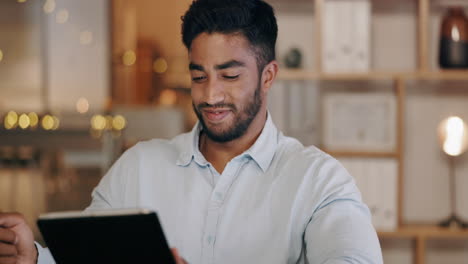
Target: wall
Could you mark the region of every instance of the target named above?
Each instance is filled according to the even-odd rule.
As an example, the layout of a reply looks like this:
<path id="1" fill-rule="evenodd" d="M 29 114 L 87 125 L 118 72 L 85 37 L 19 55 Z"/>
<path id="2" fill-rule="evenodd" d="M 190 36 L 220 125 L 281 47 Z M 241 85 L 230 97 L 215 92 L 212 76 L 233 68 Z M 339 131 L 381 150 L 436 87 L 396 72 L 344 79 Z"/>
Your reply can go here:
<path id="1" fill-rule="evenodd" d="M 109 52 L 109 25 L 108 20 L 109 0 L 62 0 L 57 1 L 53 12 L 47 15 L 43 10 L 44 1 L 28 1 L 21 3 L 14 1 L 1 1 L 0 6 L 0 48 L 4 53 L 4 58 L 0 63 L 0 111 L 16 110 L 21 111 L 73 111 L 77 100 L 82 96 L 89 100 L 91 110 L 99 110 L 103 108 L 109 95 L 109 69 L 110 65 Z M 92 38 L 88 44 L 80 44 L 81 33 L 85 31 L 91 32 Z M 68 10 L 68 19 L 63 23 L 56 23 L 57 16 L 63 15 L 64 10 Z"/>

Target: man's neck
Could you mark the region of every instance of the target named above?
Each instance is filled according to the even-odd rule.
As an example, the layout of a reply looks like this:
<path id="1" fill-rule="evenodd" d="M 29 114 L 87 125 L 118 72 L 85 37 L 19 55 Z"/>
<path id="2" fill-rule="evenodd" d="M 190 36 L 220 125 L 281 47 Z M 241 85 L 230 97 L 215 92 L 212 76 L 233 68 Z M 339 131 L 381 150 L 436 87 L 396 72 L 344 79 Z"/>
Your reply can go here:
<path id="1" fill-rule="evenodd" d="M 244 135 L 234 140 L 227 142 L 217 142 L 210 139 L 205 133 L 201 132 L 199 143 L 199 148 L 206 160 L 210 162 L 219 173 L 223 172 L 225 167 L 230 160 L 244 152 L 253 145 L 261 133 L 266 121 L 266 111 L 264 114 L 258 113 L 257 117 L 254 119 Z"/>

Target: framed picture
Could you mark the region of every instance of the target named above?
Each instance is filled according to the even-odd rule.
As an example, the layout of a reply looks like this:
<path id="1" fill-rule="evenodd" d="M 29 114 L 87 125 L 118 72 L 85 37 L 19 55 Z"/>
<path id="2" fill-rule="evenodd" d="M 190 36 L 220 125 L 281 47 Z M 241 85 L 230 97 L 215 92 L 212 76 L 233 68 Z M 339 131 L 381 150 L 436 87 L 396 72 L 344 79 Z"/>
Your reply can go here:
<path id="1" fill-rule="evenodd" d="M 323 146 L 326 150 L 333 151 L 361 151 L 384 152 L 394 151 L 396 147 L 396 98 L 391 94 L 348 93 L 330 93 L 323 96 Z"/>

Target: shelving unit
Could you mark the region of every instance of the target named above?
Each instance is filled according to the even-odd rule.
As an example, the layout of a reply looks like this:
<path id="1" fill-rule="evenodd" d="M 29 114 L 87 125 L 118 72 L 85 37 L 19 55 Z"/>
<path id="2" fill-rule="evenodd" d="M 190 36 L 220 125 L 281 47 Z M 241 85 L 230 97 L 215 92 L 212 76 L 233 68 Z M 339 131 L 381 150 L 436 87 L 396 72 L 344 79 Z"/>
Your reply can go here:
<path id="1" fill-rule="evenodd" d="M 416 85 L 418 89 L 413 89 L 410 84 L 414 82 L 420 83 L 431 82 L 466 82 L 468 87 L 468 70 L 439 70 L 434 65 L 435 36 L 433 32 L 434 18 L 434 5 L 436 0 L 371 0 L 372 4 L 378 7 L 378 12 L 385 12 L 372 15 L 372 20 L 377 17 L 375 33 L 380 42 L 376 43 L 374 53 L 381 55 L 389 49 L 394 53 L 379 58 L 368 73 L 343 73 L 335 74 L 325 73 L 322 68 L 322 39 L 323 7 L 326 0 L 266 0 L 277 7 L 277 15 L 280 8 L 287 10 L 287 24 L 279 23 L 279 36 L 286 31 L 299 31 L 296 42 L 304 44 L 299 47 L 304 53 L 304 69 L 296 70 L 281 68 L 278 77 L 278 81 L 308 81 L 322 87 L 322 83 L 337 82 L 344 84 L 369 83 L 386 82 L 383 87 L 376 85 L 374 90 L 390 93 L 395 96 L 396 103 L 396 142 L 394 150 L 381 152 L 371 151 L 355 151 L 343 150 L 327 151 L 335 157 L 380 158 L 397 160 L 398 166 L 398 199 L 397 203 L 398 227 L 395 231 L 378 231 L 379 236 L 382 240 L 391 239 L 401 239 L 414 241 L 413 252 L 413 262 L 419 264 L 425 263 L 426 253 L 426 241 L 434 239 L 468 239 L 468 231 L 445 229 L 434 226 L 410 225 L 403 219 L 405 200 L 404 192 L 408 187 L 405 181 L 409 175 L 405 171 L 411 164 L 406 160 L 408 141 L 406 131 L 408 127 L 407 113 L 413 107 L 408 104 L 408 100 L 416 90 L 420 93 L 429 93 L 431 88 L 424 85 Z M 116 58 L 122 50 L 136 49 L 136 31 L 114 32 L 114 41 L 117 46 L 114 50 Z M 164 74 L 166 87 L 179 88 L 190 88 L 190 75 L 179 71 L 174 72 L 170 70 Z M 131 18 L 136 17 L 131 13 L 132 8 L 116 8 L 114 20 L 121 24 L 136 24 Z M 405 12 L 404 20 L 409 24 L 410 30 L 400 30 L 400 19 L 387 18 L 383 23 L 381 18 L 388 16 L 387 12 Z M 179 44 L 180 30 L 180 13 L 173 20 L 160 23 L 164 27 L 168 24 L 175 25 L 172 36 L 176 36 Z M 175 48 L 171 43 L 162 45 L 173 53 L 167 55 L 170 59 L 185 51 L 183 47 Z M 390 45 L 387 42 L 386 30 L 406 32 L 396 40 L 389 39 Z M 186 9 L 187 0 L 177 4 L 177 8 L 167 6 L 157 10 L 176 9 L 181 12 Z M 291 38 L 286 43 L 278 41 L 277 52 L 282 53 L 281 47 L 289 46 Z M 123 67 L 132 79 L 134 69 Z M 389 58 L 401 63 L 393 64 L 384 62 Z M 347 90 L 362 90 L 357 84 Z M 124 81 L 115 80 L 115 84 L 124 85 Z M 122 0 L 116 0 L 115 7 L 118 7 Z M 158 38 L 163 39 L 168 35 L 162 33 Z M 132 85 L 128 85 L 126 92 L 131 91 Z M 135 3 L 126 1 L 130 6 Z M 151 19 L 151 26 L 151 30 L 154 23 Z M 299 21 L 298 16 L 305 19 Z M 396 49 L 397 56 L 393 57 Z M 393 24 L 389 28 L 386 24 Z M 395 47 L 391 45 L 401 43 Z M 468 88 L 465 93 L 468 97 Z M 124 12 L 130 12 L 127 16 Z M 387 11 L 388 6 L 391 10 Z"/>
<path id="2" fill-rule="evenodd" d="M 347 73 L 331 74 L 322 72 L 322 31 L 323 16 L 322 12 L 325 0 L 309 0 L 313 2 L 314 30 L 314 57 L 313 68 L 296 70 L 280 69 L 278 79 L 282 81 L 315 81 L 319 82 L 328 81 L 350 82 L 359 81 L 392 81 L 397 102 L 396 116 L 397 120 L 396 145 L 395 151 L 383 152 L 355 151 L 328 151 L 332 156 L 339 157 L 386 158 L 394 158 L 398 163 L 398 228 L 393 231 L 378 231 L 379 239 L 408 239 L 414 241 L 413 252 L 413 263 L 422 264 L 426 262 L 426 244 L 427 240 L 448 239 L 468 239 L 468 230 L 441 228 L 434 225 L 407 225 L 403 219 L 405 163 L 405 119 L 408 87 L 407 82 L 424 82 L 428 81 L 437 82 L 452 81 L 467 82 L 466 94 L 468 95 L 468 70 L 442 70 L 436 69 L 432 66 L 435 56 L 429 53 L 434 50 L 430 48 L 431 6 L 435 4 L 435 0 L 403 0 L 395 2 L 414 2 L 416 6 L 415 11 L 416 29 L 415 42 L 417 47 L 415 56 L 416 66 L 413 70 L 396 71 L 374 70 L 364 73 Z M 277 0 L 271 0 L 273 4 L 285 1 Z M 304 4 L 307 0 L 302 0 L 300 4 Z M 373 0 L 371 3 L 383 1 Z"/>

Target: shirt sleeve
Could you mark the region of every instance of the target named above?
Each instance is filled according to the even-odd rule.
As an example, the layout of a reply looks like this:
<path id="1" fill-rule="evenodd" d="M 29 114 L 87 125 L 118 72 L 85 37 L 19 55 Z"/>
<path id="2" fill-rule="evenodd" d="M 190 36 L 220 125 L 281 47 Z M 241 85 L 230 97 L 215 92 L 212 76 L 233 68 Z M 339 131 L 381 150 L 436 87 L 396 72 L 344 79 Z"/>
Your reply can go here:
<path id="1" fill-rule="evenodd" d="M 357 188 L 353 179 L 345 169 L 334 159 L 330 157 L 316 170 L 313 191 L 320 196 L 318 205 L 315 209 L 306 227 L 304 235 L 304 240 L 306 248 L 306 256 L 309 263 L 325 263 L 329 264 L 354 263 L 366 264 L 383 263 L 380 245 L 376 232 L 371 221 L 371 216 L 368 208 L 361 200 L 361 196 Z"/>
<path id="2" fill-rule="evenodd" d="M 104 176 L 92 193 L 92 201 L 90 205 L 86 210 L 93 210 L 117 208 L 123 208 L 131 206 L 134 206 L 136 193 L 136 186 L 138 185 L 139 165 L 137 146 L 134 147 L 128 150 L 118 159 Z"/>
<path id="3" fill-rule="evenodd" d="M 38 257 L 37 264 L 55 264 L 55 262 L 48 248 L 43 248 L 39 243 L 35 242 L 35 245 L 37 249 L 38 253 Z"/>

